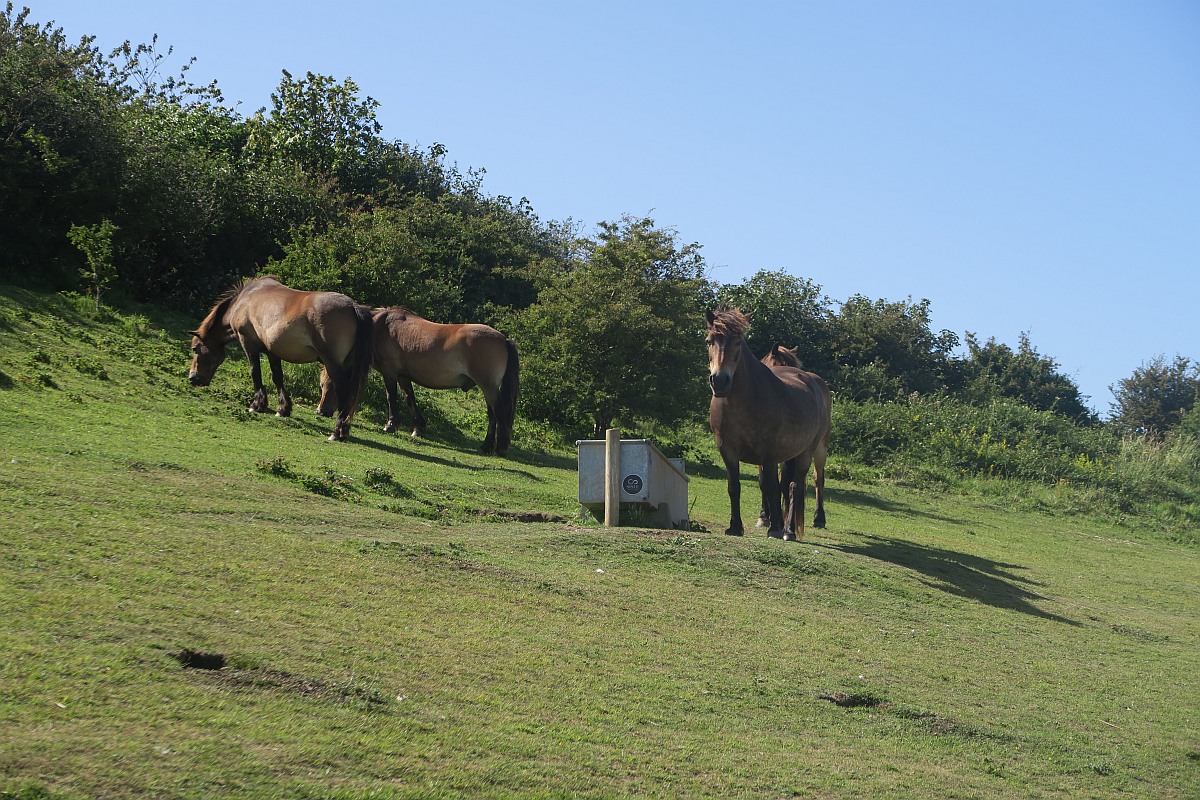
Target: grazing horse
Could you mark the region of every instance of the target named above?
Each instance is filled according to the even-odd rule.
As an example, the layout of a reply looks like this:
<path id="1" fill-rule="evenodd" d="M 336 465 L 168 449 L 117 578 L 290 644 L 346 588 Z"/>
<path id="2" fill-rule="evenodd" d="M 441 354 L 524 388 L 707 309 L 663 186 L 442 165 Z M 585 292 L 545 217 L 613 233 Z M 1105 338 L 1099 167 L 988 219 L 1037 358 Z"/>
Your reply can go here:
<path id="1" fill-rule="evenodd" d="M 760 479 L 762 502 L 770 520 L 769 536 L 790 540 L 802 538 L 806 479 L 810 464 L 816 463 L 816 511 L 813 527 L 824 527 L 824 466 L 827 455 L 830 429 L 830 394 L 823 378 L 795 367 L 769 367 L 754 358 L 745 340 L 750 319 L 738 310 L 719 306 L 715 312 L 706 312 L 711 394 L 710 425 L 727 471 L 727 485 L 731 506 L 731 519 L 726 534 L 741 535 L 744 531 L 740 516 L 740 462 L 763 466 Z M 781 503 L 785 490 L 789 499 L 785 521 Z M 782 478 L 776 473 L 775 464 L 784 463 Z"/>
<path id="2" fill-rule="evenodd" d="M 481 449 L 484 453 L 506 455 L 510 445 L 519 388 L 519 360 L 515 345 L 504 334 L 484 324 L 440 324 L 425 319 L 402 306 L 376 310 L 374 317 L 374 368 L 383 374 L 389 407 L 389 420 L 383 431 L 394 432 L 401 423 L 397 391 L 399 385 L 413 420 L 413 436 L 425 435 L 425 420 L 416 404 L 413 383 L 432 389 L 461 389 L 465 392 L 478 385 L 485 396 L 488 416 L 488 430 Z M 329 403 L 323 392 L 322 408 Z"/>
<path id="3" fill-rule="evenodd" d="M 370 372 L 373 330 L 370 310 L 357 304 L 345 294 L 294 290 L 270 276 L 243 281 L 224 294 L 192 334 L 193 357 L 188 380 L 195 386 L 207 386 L 226 355 L 225 346 L 236 338 L 249 361 L 255 390 L 249 410 L 260 413 L 267 410 L 266 391 L 262 381 L 260 357 L 265 352 L 278 393 L 277 416 L 290 416 L 293 402 L 284 387 L 281 361 L 304 363 L 319 361 L 338 390 L 337 421 L 330 441 L 343 441 L 349 438 L 350 424 Z"/>

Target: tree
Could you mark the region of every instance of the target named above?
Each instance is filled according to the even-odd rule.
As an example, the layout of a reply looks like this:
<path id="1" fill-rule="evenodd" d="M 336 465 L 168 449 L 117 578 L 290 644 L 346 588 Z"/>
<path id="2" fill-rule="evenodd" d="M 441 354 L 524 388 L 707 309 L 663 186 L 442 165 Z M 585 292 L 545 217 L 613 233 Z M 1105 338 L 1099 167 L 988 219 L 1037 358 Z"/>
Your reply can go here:
<path id="1" fill-rule="evenodd" d="M 930 302 L 871 300 L 861 295 L 854 295 L 844 303 L 833 321 L 832 349 L 835 365 L 827 379 L 839 394 L 850 399 L 894 399 L 913 392 L 925 394 L 938 392 L 944 387 L 949 376 L 949 353 L 958 343 L 958 336 L 947 329 L 935 334 L 930 328 Z"/>
<path id="2" fill-rule="evenodd" d="M 760 270 L 737 285 L 722 286 L 719 292 L 720 299 L 752 315 L 752 324 L 746 340 L 753 352 L 761 358 L 773 344 L 795 347 L 805 369 L 826 375 L 834 362 L 829 348 L 832 326 L 832 315 L 828 300 L 817 283 L 779 271 Z"/>
<path id="3" fill-rule="evenodd" d="M 1062 374 L 1056 361 L 1037 352 L 1026 333 L 1021 333 L 1018 351 L 991 338 L 982 344 L 973 333 L 967 332 L 966 339 L 969 355 L 958 363 L 958 368 L 963 385 L 959 392 L 967 402 L 982 406 L 999 396 L 1012 398 L 1034 409 L 1058 413 L 1082 424 L 1095 424 L 1097 418 L 1084 403 L 1078 387 L 1070 378 Z"/>
<path id="4" fill-rule="evenodd" d="M 341 190 L 353 194 L 364 194 L 369 182 L 370 154 L 377 154 L 382 128 L 376 117 L 377 101 L 370 97 L 360 99 L 358 85 L 348 77 L 340 83 L 330 77 L 309 72 L 300 80 L 283 69 L 281 82 L 271 96 L 272 108 L 266 116 L 261 109 L 252 121 L 256 132 L 252 147 L 270 158 L 281 159 L 325 179 L 336 181 Z"/>
<path id="5" fill-rule="evenodd" d="M 110 79 L 111 68 L 94 46 L 90 36 L 69 45 L 61 28 L 29 22 L 27 8 L 16 14 L 10 1 L 0 16 L 0 238 L 13 276 L 38 281 L 58 289 L 78 286 L 75 258 L 65 234 L 74 222 L 92 223 L 112 213 L 127 141 L 121 127 L 119 106 L 125 95 Z"/>
<path id="6" fill-rule="evenodd" d="M 1112 406 L 1111 422 L 1123 430 L 1159 437 L 1178 427 L 1186 419 L 1193 423 L 1192 414 L 1200 394 L 1200 363 L 1194 363 L 1189 358 L 1178 355 L 1169 363 L 1164 355 L 1158 355 L 1135 370 L 1132 375 L 1109 387 L 1117 401 Z"/>
<path id="7" fill-rule="evenodd" d="M 72 226 L 68 232 L 68 239 L 84 254 L 87 265 L 81 272 L 88 285 L 93 296 L 96 312 L 100 311 L 102 293 L 110 287 L 117 275 L 116 267 L 113 262 L 113 234 L 117 229 L 108 218 L 93 226 Z"/>
<path id="8" fill-rule="evenodd" d="M 652 219 L 626 216 L 616 223 L 601 223 L 598 239 L 579 241 L 578 262 L 547 278 L 534 305 L 509 315 L 504 325 L 522 350 L 522 401 L 531 416 L 570 426 L 586 426 L 596 437 L 618 420 L 623 427 L 636 426 L 638 419 L 652 418 L 668 424 L 698 414 L 705 406 L 703 327 L 700 311 L 712 303 L 712 290 L 705 278 L 705 265 L 696 243 L 680 247 L 672 230 L 656 228 Z"/>

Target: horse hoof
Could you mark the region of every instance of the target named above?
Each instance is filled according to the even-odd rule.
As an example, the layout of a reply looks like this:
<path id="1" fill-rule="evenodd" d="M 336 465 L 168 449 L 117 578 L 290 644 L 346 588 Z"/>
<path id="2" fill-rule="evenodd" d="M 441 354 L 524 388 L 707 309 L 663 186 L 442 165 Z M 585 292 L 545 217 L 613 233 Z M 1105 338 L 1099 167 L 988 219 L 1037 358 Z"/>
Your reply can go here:
<path id="1" fill-rule="evenodd" d="M 725 531 L 725 534 L 731 536 L 741 536 L 745 533 L 743 530 L 730 528 Z"/>
<path id="2" fill-rule="evenodd" d="M 768 523 L 762 519 L 761 518 L 756 521 L 755 526 L 758 527 L 766 527 Z"/>

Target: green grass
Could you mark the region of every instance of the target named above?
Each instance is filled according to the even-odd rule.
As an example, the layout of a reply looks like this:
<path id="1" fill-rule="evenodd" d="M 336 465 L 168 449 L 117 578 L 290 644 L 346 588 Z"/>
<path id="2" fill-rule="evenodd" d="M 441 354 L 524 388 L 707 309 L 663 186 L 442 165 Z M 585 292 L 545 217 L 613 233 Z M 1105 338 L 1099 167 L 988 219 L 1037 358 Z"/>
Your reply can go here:
<path id="1" fill-rule="evenodd" d="M 553 438 L 524 422 L 509 460 L 477 455 L 483 420 L 479 394 L 422 393 L 433 427 L 426 441 L 379 433 L 385 415 L 376 398 L 357 418 L 350 443 L 326 443 L 331 424 L 301 398 L 291 420 L 247 413 L 248 371 L 232 357 L 207 390 L 187 387 L 186 318 L 113 314 L 99 322 L 71 301 L 3 289 L 0 303 L 0 798 L 732 797 L 1185 798 L 1200 795 L 1200 616 L 1198 552 L 1195 545 L 1079 515 L 1058 517 L 1027 511 L 1011 496 L 937 492 L 852 477 L 865 471 L 843 463 L 829 489 L 829 527 L 799 544 L 723 536 L 728 505 L 719 471 L 690 468 L 693 532 L 600 527 L 578 515 L 573 453 L 544 446 Z M 179 658 L 187 650 L 224 657 L 223 670 L 187 669 Z"/>

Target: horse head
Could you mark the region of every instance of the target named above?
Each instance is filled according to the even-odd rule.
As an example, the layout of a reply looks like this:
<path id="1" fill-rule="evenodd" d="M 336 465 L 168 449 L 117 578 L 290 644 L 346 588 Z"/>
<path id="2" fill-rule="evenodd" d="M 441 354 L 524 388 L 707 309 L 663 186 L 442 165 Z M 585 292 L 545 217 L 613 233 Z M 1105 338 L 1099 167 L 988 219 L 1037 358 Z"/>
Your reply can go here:
<path id="1" fill-rule="evenodd" d="M 726 397 L 732 389 L 734 377 L 742 356 L 747 349 L 744 345 L 744 336 L 749 327 L 749 316 L 736 309 L 731 309 L 723 305 L 714 312 L 706 311 L 707 334 L 705 342 L 709 355 L 709 381 L 713 396 L 717 398 Z"/>
<path id="2" fill-rule="evenodd" d="M 226 349 L 223 343 L 210 342 L 200 331 L 191 331 L 193 337 L 191 348 L 193 356 L 189 374 L 189 381 L 191 385 L 200 387 L 208 386 L 217 369 L 226 357 Z"/>
<path id="3" fill-rule="evenodd" d="M 772 343 L 771 348 L 767 354 L 761 359 L 762 363 L 770 367 L 776 367 L 780 366 L 801 368 L 802 364 L 797 354 L 798 346 L 795 346 L 789 349 L 776 343 Z"/>

